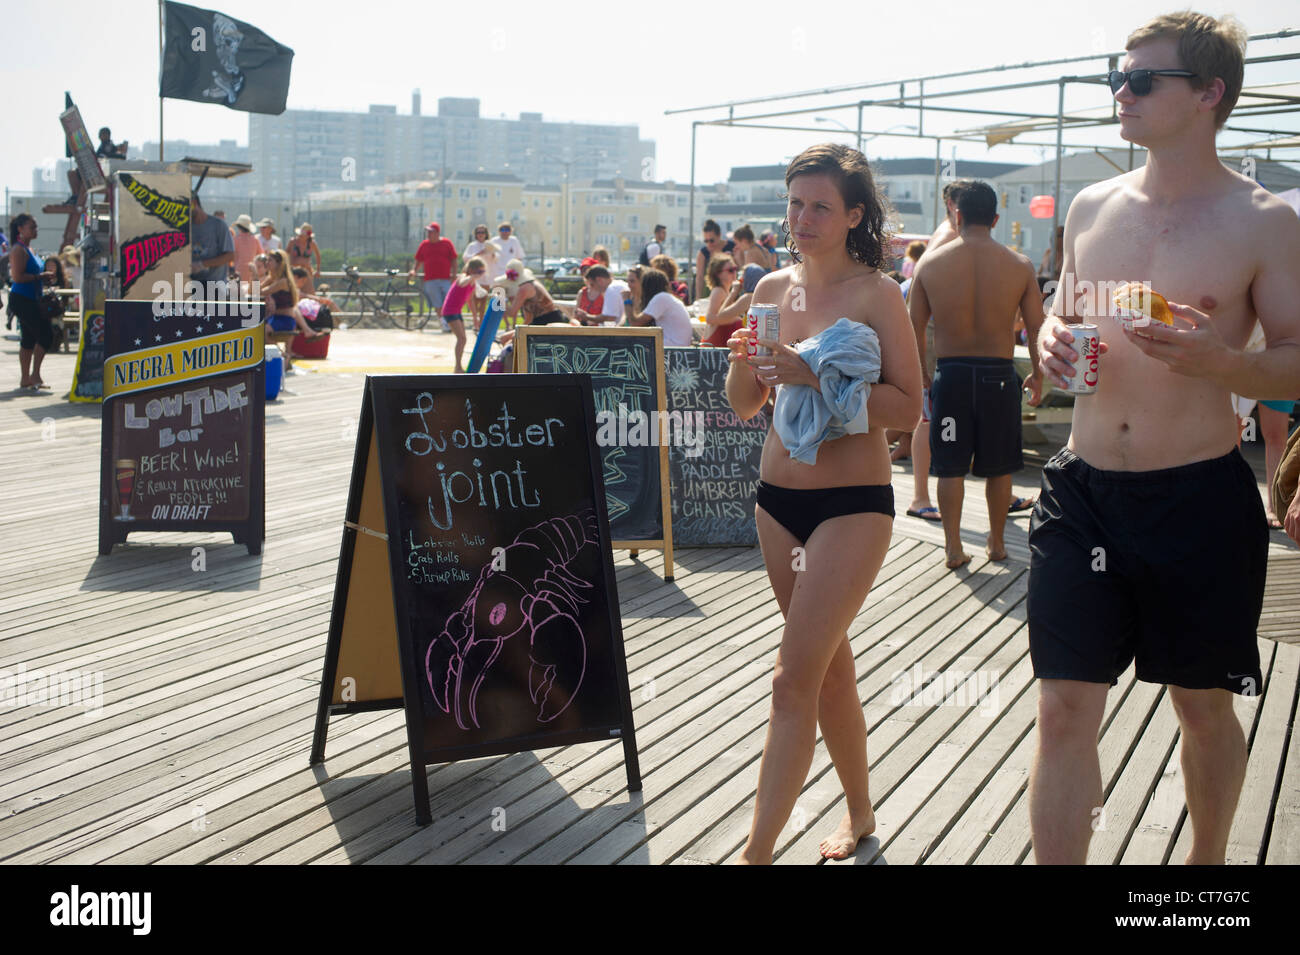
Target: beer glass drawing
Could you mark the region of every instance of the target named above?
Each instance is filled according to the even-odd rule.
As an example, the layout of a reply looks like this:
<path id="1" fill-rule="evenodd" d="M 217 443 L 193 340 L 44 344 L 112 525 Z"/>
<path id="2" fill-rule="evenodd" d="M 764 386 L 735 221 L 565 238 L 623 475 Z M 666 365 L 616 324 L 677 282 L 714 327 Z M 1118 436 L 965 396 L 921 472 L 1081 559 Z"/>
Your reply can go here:
<path id="1" fill-rule="evenodd" d="M 129 512 L 135 486 L 137 462 L 129 459 L 122 459 L 115 462 L 115 477 L 121 513 L 114 519 L 122 521 L 129 521 L 133 520 Z"/>

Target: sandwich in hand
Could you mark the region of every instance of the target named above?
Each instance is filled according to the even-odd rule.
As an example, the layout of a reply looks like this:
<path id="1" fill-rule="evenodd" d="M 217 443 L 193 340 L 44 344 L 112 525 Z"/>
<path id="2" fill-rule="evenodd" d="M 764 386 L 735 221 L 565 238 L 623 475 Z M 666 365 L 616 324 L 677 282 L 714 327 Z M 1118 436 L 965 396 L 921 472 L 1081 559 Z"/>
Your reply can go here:
<path id="1" fill-rule="evenodd" d="M 1119 288 L 1112 297 L 1116 310 L 1115 317 L 1126 330 L 1147 326 L 1154 321 L 1170 326 L 1174 326 L 1174 317 L 1164 297 L 1143 283 L 1129 282 Z"/>

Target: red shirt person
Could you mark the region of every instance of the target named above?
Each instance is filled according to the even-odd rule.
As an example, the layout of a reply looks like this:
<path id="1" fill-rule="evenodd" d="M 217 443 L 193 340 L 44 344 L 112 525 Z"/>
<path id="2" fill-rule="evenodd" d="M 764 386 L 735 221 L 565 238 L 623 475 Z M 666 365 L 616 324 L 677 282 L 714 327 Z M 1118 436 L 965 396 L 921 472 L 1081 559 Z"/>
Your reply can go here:
<path id="1" fill-rule="evenodd" d="M 423 293 L 431 308 L 440 312 L 442 304 L 451 285 L 453 272 L 458 254 L 451 240 L 441 237 L 439 223 L 431 222 L 426 229 L 426 237 L 417 248 L 415 255 L 415 263 L 422 263 L 424 270 Z M 413 278 L 415 274 L 414 264 L 408 274 Z"/>

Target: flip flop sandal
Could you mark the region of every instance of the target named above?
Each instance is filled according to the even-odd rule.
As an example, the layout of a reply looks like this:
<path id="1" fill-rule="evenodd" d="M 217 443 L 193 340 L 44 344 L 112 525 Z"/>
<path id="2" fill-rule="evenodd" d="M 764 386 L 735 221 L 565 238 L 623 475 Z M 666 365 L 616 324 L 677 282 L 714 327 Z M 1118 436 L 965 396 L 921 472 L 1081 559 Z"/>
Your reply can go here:
<path id="1" fill-rule="evenodd" d="M 909 509 L 905 512 L 907 515 L 934 522 L 940 521 L 941 517 L 937 507 L 930 506 L 917 509 Z"/>
<path id="2" fill-rule="evenodd" d="M 1035 503 L 1035 499 L 1029 499 L 1017 497 L 1011 503 L 1009 509 L 1009 513 L 1014 513 L 1027 510 L 1033 507 Z"/>

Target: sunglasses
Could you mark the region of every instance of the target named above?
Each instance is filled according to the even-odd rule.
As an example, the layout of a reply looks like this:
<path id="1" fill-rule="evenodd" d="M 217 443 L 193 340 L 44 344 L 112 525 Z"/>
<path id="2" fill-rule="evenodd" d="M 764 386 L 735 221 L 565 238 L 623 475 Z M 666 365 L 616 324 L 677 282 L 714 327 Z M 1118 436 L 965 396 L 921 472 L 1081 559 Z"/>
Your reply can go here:
<path id="1" fill-rule="evenodd" d="M 1169 76 L 1191 78 L 1198 74 L 1184 70 L 1157 70 L 1139 69 L 1127 72 L 1116 70 L 1110 71 L 1107 76 L 1109 86 L 1113 94 L 1117 94 L 1123 87 L 1127 83 L 1131 92 L 1136 96 L 1146 96 L 1152 91 L 1152 79 L 1156 76 Z"/>
<path id="2" fill-rule="evenodd" d="M 500 227 L 499 232 L 506 233 L 513 231 L 509 228 L 501 228 Z"/>

